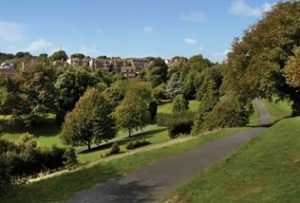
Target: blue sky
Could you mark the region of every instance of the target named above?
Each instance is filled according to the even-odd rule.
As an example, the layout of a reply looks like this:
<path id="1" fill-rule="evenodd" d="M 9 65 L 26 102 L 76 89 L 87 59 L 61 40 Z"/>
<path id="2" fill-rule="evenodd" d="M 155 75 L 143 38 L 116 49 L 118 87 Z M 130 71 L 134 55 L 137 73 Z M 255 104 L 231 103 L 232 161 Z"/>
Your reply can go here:
<path id="1" fill-rule="evenodd" d="M 223 59 L 230 48 L 233 37 L 240 37 L 244 30 L 261 18 L 263 12 L 270 10 L 271 6 L 275 4 L 277 0 L 144 0 L 53 0 L 49 1 L 33 0 L 2 0 L 0 8 L 0 52 L 30 51 L 33 55 L 45 52 L 50 54 L 62 47 L 68 54 L 79 52 L 92 56 L 102 55 L 128 57 L 159 56 L 166 58 L 172 57 L 177 55 L 189 57 L 200 53 L 214 61 L 219 61 Z"/>

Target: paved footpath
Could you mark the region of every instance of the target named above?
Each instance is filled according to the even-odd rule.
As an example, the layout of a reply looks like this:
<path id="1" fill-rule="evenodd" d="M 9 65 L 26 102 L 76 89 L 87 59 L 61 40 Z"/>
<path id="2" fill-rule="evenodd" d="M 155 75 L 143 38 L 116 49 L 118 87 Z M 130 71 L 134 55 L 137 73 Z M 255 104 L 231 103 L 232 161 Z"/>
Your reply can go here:
<path id="1" fill-rule="evenodd" d="M 256 104 L 260 112 L 261 118 L 261 126 L 251 128 L 235 134 L 211 142 L 182 154 L 165 158 L 157 161 L 138 170 L 132 172 L 123 177 L 112 180 L 106 183 L 97 185 L 91 188 L 79 192 L 67 203 L 125 203 L 148 202 L 155 202 L 173 190 L 181 184 L 190 179 L 197 174 L 203 169 L 211 165 L 216 161 L 222 159 L 234 150 L 239 149 L 242 145 L 246 143 L 253 137 L 259 134 L 266 129 L 266 126 L 271 123 L 271 118 L 267 110 L 260 100 L 255 100 Z"/>

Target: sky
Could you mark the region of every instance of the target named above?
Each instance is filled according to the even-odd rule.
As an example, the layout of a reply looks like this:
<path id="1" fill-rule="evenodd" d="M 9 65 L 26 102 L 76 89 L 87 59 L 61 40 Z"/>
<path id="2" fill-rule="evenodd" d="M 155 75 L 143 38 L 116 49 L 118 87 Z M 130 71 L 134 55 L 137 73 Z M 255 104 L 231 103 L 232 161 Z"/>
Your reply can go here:
<path id="1" fill-rule="evenodd" d="M 277 0 L 53 0 L 49 1 L 43 0 L 2 0 L 0 8 L 0 52 L 13 53 L 20 51 L 28 51 L 35 55 L 42 53 L 50 54 L 62 48 L 69 54 L 80 52 L 93 57 L 104 55 L 110 56 L 131 57 L 158 56 L 165 58 L 170 58 L 174 56 L 184 56 L 188 57 L 199 54 L 214 61 L 222 61 L 230 49 L 234 37 L 241 37 L 246 29 L 262 18 L 263 13 L 268 11 L 276 4 Z"/>

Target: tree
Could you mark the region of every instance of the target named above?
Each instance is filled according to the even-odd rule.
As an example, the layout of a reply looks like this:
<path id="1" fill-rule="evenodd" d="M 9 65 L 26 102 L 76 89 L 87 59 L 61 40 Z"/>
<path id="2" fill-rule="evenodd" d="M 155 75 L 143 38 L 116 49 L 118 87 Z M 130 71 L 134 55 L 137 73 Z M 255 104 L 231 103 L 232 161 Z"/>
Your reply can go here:
<path id="1" fill-rule="evenodd" d="M 296 88 L 300 88 L 300 47 L 299 47 L 294 50 L 294 52 L 295 56 L 291 57 L 288 61 L 286 66 L 284 70 L 284 73 L 288 84 L 293 87 Z"/>
<path id="2" fill-rule="evenodd" d="M 85 58 L 85 55 L 81 53 L 74 53 L 76 54 L 72 54 L 71 57 L 72 58 L 78 58 L 82 59 Z"/>
<path id="3" fill-rule="evenodd" d="M 143 98 L 136 93 L 132 91 L 129 91 L 125 96 L 125 97 L 120 104 L 120 105 L 116 107 L 114 114 L 114 116 L 120 126 L 128 130 L 129 137 L 131 136 L 132 132 L 132 130 L 137 129 L 135 130 L 140 129 L 146 126 L 146 125 L 149 120 L 149 112 L 147 107 L 147 103 L 143 100 Z"/>
<path id="4" fill-rule="evenodd" d="M 50 113 L 56 113 L 55 103 L 56 97 L 56 92 L 54 87 L 55 75 L 55 71 L 53 68 L 44 66 L 44 65 L 38 62 L 33 62 L 27 66 L 26 70 L 19 73 L 13 77 L 7 79 L 4 84 L 6 91 L 5 90 L 6 98 L 4 104 L 1 108 L 6 109 L 7 113 L 12 114 L 15 119 L 23 121 L 26 125 L 28 127 L 35 123 L 38 123 L 46 117 Z"/>
<path id="5" fill-rule="evenodd" d="M 149 107 L 150 117 L 151 121 L 154 121 L 157 114 L 157 110 L 158 106 L 156 101 L 152 101 L 149 103 Z"/>
<path id="6" fill-rule="evenodd" d="M 60 50 L 60 51 L 55 52 L 50 56 L 52 57 L 50 57 L 52 61 L 66 61 L 68 58 L 68 56 L 64 50 Z"/>
<path id="7" fill-rule="evenodd" d="M 57 118 L 57 122 L 62 122 L 67 112 L 72 110 L 74 107 L 76 103 L 82 95 L 83 95 L 87 88 L 91 87 L 97 84 L 98 80 L 91 74 L 84 69 L 78 69 L 68 68 L 65 72 L 60 75 L 59 76 L 56 81 L 55 86 L 58 96 L 56 106 L 57 104 L 58 111 Z"/>
<path id="8" fill-rule="evenodd" d="M 168 97 L 169 98 L 173 99 L 176 95 L 181 94 L 183 91 L 183 87 L 182 78 L 180 72 L 176 72 L 172 74 L 171 77 L 166 86 L 166 88 L 165 92 Z"/>
<path id="9" fill-rule="evenodd" d="M 166 82 L 167 81 L 167 77 L 168 67 L 163 60 L 164 59 L 159 58 L 155 58 L 151 63 L 150 67 L 149 68 L 149 80 L 151 84 L 151 87 L 154 88 L 161 84 Z"/>
<path id="10" fill-rule="evenodd" d="M 182 95 L 177 95 L 173 101 L 173 112 L 183 112 L 188 110 L 189 108 L 189 101 L 185 99 L 184 95 L 180 94 Z"/>
<path id="11" fill-rule="evenodd" d="M 60 136 L 64 143 L 74 146 L 78 146 L 87 145 L 89 151 L 92 143 L 98 144 L 105 140 L 112 139 L 116 134 L 117 130 L 115 121 L 111 114 L 112 114 L 113 108 L 109 101 L 98 89 L 94 88 L 89 88 L 76 104 L 76 106 L 72 112 L 67 113 L 62 129 Z"/>
<path id="12" fill-rule="evenodd" d="M 222 89 L 226 91 L 233 91 L 243 97 L 252 99 L 256 97 L 270 98 L 275 94 L 281 99 L 288 99 L 293 102 L 292 107 L 294 115 L 300 115 L 300 94 L 297 88 L 289 85 L 283 73 L 290 57 L 294 55 L 293 49 L 300 46 L 299 29 L 300 31 L 300 1 L 288 1 L 276 4 L 271 11 L 265 14 L 264 17 L 248 30 L 245 33 L 241 40 L 237 39 L 233 42 L 232 50 L 228 55 L 225 66 L 222 71 L 224 76 L 224 80 Z"/>

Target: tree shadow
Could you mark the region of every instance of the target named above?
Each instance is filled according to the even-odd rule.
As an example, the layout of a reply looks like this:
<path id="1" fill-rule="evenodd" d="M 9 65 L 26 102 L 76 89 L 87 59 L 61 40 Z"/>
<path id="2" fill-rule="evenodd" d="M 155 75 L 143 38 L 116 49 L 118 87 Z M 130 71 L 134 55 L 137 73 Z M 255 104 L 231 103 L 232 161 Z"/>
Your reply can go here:
<path id="1" fill-rule="evenodd" d="M 291 116 L 292 115 L 288 116 L 285 116 L 275 120 L 275 121 L 272 122 L 268 124 L 264 124 L 252 125 L 247 125 L 247 127 L 255 128 L 260 127 L 264 127 L 268 128 L 271 127 L 277 123 L 283 120 L 295 117 L 296 116 Z"/>
<path id="2" fill-rule="evenodd" d="M 55 119 L 48 119 L 43 121 L 37 125 L 37 124 L 29 128 L 26 128 L 23 123 L 18 122 L 12 123 L 4 120 L 0 120 L 0 125 L 2 129 L 2 132 L 5 133 L 18 134 L 27 132 L 37 137 L 43 136 L 47 137 L 56 135 L 60 132 L 61 126 L 57 125 L 55 121 Z"/>
<path id="3" fill-rule="evenodd" d="M 144 132 L 139 132 L 135 134 L 130 137 L 125 137 L 116 141 L 113 140 L 102 143 L 96 146 L 91 148 L 90 150 L 86 149 L 84 149 L 79 152 L 80 154 L 84 154 L 101 150 L 107 149 L 111 147 L 114 143 L 117 143 L 118 145 L 122 145 L 126 144 L 131 141 L 137 139 L 148 139 L 154 136 L 156 135 L 154 134 L 160 133 L 166 130 L 165 128 L 160 128 L 162 129 L 155 129 Z"/>

